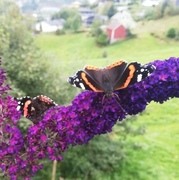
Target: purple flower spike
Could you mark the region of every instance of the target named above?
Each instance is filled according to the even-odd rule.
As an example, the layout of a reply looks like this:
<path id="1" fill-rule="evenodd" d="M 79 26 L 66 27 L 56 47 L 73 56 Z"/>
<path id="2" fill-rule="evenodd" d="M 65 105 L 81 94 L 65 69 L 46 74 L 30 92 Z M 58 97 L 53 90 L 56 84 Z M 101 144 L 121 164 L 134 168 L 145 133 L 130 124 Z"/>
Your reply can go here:
<path id="1" fill-rule="evenodd" d="M 157 68 L 151 75 L 142 81 L 119 91 L 114 92 L 112 97 L 105 96 L 105 93 L 98 93 L 91 91 L 86 91 L 76 96 L 71 105 L 67 106 L 55 106 L 48 110 L 41 121 L 37 121 L 37 123 L 29 128 L 26 135 L 23 135 L 17 126 L 18 121 L 20 117 L 20 112 L 16 110 L 17 104 L 10 96 L 2 97 L 2 95 L 6 93 L 9 88 L 7 85 L 4 85 L 4 80 L 6 79 L 4 70 L 0 69 L 0 167 L 2 171 L 12 179 L 18 179 L 22 177 L 25 179 L 29 179 L 40 169 L 44 166 L 40 164 L 40 160 L 47 157 L 52 160 L 62 161 L 61 153 L 67 150 L 70 145 L 78 145 L 86 143 L 96 135 L 111 132 L 113 127 L 118 120 L 120 121 L 124 119 L 127 114 L 134 115 L 142 112 L 151 101 L 162 103 L 170 98 L 179 97 L 179 58 L 172 57 L 167 60 L 161 61 L 158 60 L 151 63 Z"/>
<path id="2" fill-rule="evenodd" d="M 86 143 L 94 136 L 98 134 L 103 134 L 112 131 L 112 128 L 117 121 L 125 118 L 127 114 L 131 115 L 135 115 L 145 110 L 147 104 L 153 101 L 157 102 L 162 103 L 170 98 L 179 96 L 179 58 L 173 58 L 173 57 L 168 60 L 162 61 L 158 60 L 151 63 L 157 68 L 152 74 L 152 75 L 146 78 L 142 81 L 119 91 L 114 92 L 117 96 L 108 97 L 103 93 L 98 93 L 91 91 L 85 91 L 80 94 L 72 101 L 72 105 L 67 107 L 62 107 L 54 108 L 48 111 L 45 116 L 41 123 L 44 124 L 54 124 L 53 131 L 59 134 L 61 138 L 60 142 L 62 151 L 66 150 L 70 144 L 74 145 Z"/>

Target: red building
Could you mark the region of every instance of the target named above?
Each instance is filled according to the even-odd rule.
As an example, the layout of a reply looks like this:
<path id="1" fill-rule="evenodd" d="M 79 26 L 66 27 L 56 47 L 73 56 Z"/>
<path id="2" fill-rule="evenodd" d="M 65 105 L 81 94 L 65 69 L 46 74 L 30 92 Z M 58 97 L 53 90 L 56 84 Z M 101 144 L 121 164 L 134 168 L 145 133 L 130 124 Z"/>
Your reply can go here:
<path id="1" fill-rule="evenodd" d="M 111 44 L 117 41 L 125 38 L 127 34 L 127 30 L 126 29 L 122 24 L 118 23 L 114 22 L 116 23 L 112 23 L 108 25 L 106 29 L 107 31 L 107 33 L 110 43 Z"/>

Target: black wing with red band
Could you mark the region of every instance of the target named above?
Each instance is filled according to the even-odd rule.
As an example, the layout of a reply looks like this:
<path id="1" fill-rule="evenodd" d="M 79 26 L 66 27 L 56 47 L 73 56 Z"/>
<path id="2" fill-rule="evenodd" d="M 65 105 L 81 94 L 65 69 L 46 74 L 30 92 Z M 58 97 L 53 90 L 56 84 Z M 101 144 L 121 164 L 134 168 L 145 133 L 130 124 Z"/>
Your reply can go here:
<path id="1" fill-rule="evenodd" d="M 152 65 L 141 65 L 141 64 L 137 62 L 133 62 L 129 64 L 128 65 L 125 61 L 121 60 L 121 61 L 116 62 L 104 68 L 103 69 L 92 66 L 87 66 L 82 70 L 78 71 L 75 76 L 71 77 L 68 78 L 68 82 L 74 86 L 81 88 L 85 90 L 91 90 L 97 92 L 99 92 L 112 93 L 113 91 L 123 89 L 133 84 L 141 81 L 145 78 L 149 76 L 155 69 L 156 68 Z"/>
<path id="2" fill-rule="evenodd" d="M 17 110 L 19 110 L 21 111 L 23 116 L 29 119 L 34 123 L 36 123 L 40 121 L 43 117 L 44 113 L 49 109 L 54 106 L 58 106 L 57 105 L 53 100 L 48 97 L 43 95 L 39 95 L 39 96 L 32 98 L 28 96 L 20 98 L 14 98 L 18 103 Z"/>

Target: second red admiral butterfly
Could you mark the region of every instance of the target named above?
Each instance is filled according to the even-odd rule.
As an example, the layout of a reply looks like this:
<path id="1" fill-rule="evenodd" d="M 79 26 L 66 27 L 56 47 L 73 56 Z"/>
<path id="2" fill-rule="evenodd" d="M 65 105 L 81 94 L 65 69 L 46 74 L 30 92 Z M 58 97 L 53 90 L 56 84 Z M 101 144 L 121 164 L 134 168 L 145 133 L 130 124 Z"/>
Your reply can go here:
<path id="1" fill-rule="evenodd" d="M 43 95 L 40 95 L 33 98 L 32 98 L 29 96 L 24 97 L 20 98 L 14 98 L 18 103 L 17 110 L 19 110 L 23 113 L 21 114 L 28 119 L 30 119 L 33 123 L 37 123 L 38 122 L 42 119 L 45 112 L 46 111 L 52 107 L 57 105 L 53 100 L 48 97 Z"/>
<path id="2" fill-rule="evenodd" d="M 74 86 L 81 88 L 85 90 L 91 90 L 95 92 L 105 92 L 107 96 L 112 96 L 113 92 L 117 90 L 123 89 L 128 87 L 128 86 L 141 81 L 145 78 L 149 76 L 155 69 L 155 66 L 151 65 L 141 65 L 140 63 L 136 62 L 132 62 L 128 64 L 125 61 L 121 60 L 103 68 L 99 68 L 94 66 L 86 66 L 85 65 L 84 70 L 79 70 L 76 74 L 75 76 L 71 77 L 68 78 L 68 82 Z"/>

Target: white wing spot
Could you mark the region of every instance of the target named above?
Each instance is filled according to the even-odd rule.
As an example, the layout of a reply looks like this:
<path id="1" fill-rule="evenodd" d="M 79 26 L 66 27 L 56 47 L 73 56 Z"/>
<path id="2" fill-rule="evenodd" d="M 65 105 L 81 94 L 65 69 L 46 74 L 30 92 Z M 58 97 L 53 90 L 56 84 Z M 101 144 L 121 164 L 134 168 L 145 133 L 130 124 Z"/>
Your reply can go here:
<path id="1" fill-rule="evenodd" d="M 139 74 L 137 77 L 137 82 L 140 82 L 142 79 L 142 74 Z"/>
<path id="2" fill-rule="evenodd" d="M 19 111 L 21 107 L 22 106 L 17 106 L 16 110 L 17 109 Z"/>
<path id="3" fill-rule="evenodd" d="M 79 83 L 80 87 L 84 90 L 85 90 L 85 87 L 83 83 Z"/>

